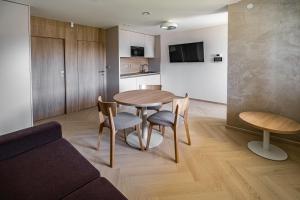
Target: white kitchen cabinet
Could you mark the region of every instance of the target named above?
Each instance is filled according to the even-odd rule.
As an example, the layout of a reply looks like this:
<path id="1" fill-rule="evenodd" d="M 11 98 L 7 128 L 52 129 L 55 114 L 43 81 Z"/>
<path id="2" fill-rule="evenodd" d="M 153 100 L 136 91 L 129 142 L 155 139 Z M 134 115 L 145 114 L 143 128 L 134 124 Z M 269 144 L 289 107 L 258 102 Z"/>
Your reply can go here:
<path id="1" fill-rule="evenodd" d="M 155 56 L 155 37 L 150 35 L 147 35 L 130 31 L 123 30 L 119 30 L 119 53 L 120 57 L 131 57 L 131 46 L 133 46 L 144 47 L 144 51 L 145 53 L 144 57 L 149 58 L 154 58 Z"/>
<path id="2" fill-rule="evenodd" d="M 137 78 L 135 77 L 131 78 L 121 78 L 120 81 L 120 86 L 119 88 L 120 92 L 123 92 L 131 90 L 135 90 L 137 89 L 136 84 L 137 86 Z"/>
<path id="3" fill-rule="evenodd" d="M 145 35 L 140 33 L 132 32 L 130 32 L 130 42 L 131 46 L 145 47 Z"/>
<path id="4" fill-rule="evenodd" d="M 137 77 L 137 89 L 141 86 L 139 85 L 144 85 L 142 84 L 149 85 L 160 85 L 160 75 L 158 74 L 156 75 L 143 76 Z"/>
<path id="5" fill-rule="evenodd" d="M 123 30 L 120 30 L 119 33 L 119 53 L 120 57 L 131 57 L 131 52 L 130 48 L 131 44 L 131 32 Z"/>
<path id="6" fill-rule="evenodd" d="M 154 74 L 156 75 L 141 76 L 137 77 L 121 78 L 120 81 L 120 92 L 123 92 L 131 90 L 135 90 L 139 89 L 140 85 L 144 84 L 149 85 L 160 85 L 160 75 L 158 74 Z"/>
<path id="7" fill-rule="evenodd" d="M 145 35 L 145 53 L 144 57 L 149 58 L 154 58 L 155 56 L 155 40 L 154 36 L 149 35 Z"/>

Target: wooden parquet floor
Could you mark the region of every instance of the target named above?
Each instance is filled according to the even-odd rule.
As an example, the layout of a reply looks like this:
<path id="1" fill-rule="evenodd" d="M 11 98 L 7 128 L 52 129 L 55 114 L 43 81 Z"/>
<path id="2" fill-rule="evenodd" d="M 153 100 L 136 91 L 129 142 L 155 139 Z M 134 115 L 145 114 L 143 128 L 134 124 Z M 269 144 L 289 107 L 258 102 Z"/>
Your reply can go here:
<path id="1" fill-rule="evenodd" d="M 109 161 L 109 138 L 107 132 L 103 138 L 100 152 L 96 151 L 98 125 L 97 110 L 93 108 L 81 112 L 57 117 L 42 122 L 55 120 L 61 123 L 63 127 L 63 135 L 100 171 L 102 176 L 107 178 L 131 200 L 169 200 L 173 199 L 186 200 L 230 199 L 243 200 L 253 199 L 276 200 L 293 200 L 300 199 L 300 146 L 278 142 L 272 142 L 285 150 L 289 155 L 288 160 L 281 162 L 267 160 L 257 156 L 247 149 L 247 142 L 253 140 L 260 140 L 261 138 L 250 134 L 225 128 L 226 106 L 201 102 L 192 101 L 190 111 L 190 125 L 192 146 L 186 145 L 183 127 L 180 128 L 180 143 L 179 165 L 173 162 L 174 154 L 173 141 L 171 131 L 167 130 L 164 141 L 159 147 L 147 152 L 142 152 L 131 148 L 125 144 L 123 135 L 119 134 L 116 140 L 115 168 L 111 169 L 107 165 Z"/>

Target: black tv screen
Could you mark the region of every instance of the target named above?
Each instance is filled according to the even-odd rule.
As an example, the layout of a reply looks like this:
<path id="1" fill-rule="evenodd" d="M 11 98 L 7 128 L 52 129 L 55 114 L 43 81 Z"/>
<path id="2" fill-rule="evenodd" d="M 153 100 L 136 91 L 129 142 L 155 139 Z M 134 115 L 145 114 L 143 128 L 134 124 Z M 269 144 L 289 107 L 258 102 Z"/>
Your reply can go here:
<path id="1" fill-rule="evenodd" d="M 203 42 L 198 42 L 196 43 L 190 43 L 174 45 L 169 45 L 169 51 L 170 61 L 171 63 L 178 62 L 204 62 L 204 49 Z"/>

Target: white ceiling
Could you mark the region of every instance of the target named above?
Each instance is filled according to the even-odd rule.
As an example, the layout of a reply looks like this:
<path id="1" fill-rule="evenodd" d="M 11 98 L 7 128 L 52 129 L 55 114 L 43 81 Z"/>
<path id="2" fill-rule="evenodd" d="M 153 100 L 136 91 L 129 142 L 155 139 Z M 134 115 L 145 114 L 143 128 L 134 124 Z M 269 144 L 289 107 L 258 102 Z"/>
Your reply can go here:
<path id="1" fill-rule="evenodd" d="M 31 7 L 31 15 L 38 16 L 65 21 L 73 21 L 79 24 L 87 25 L 106 28 L 118 25 L 126 29 L 140 31 L 158 35 L 162 30 L 159 29 L 159 24 L 164 21 L 171 20 L 179 24 L 178 31 L 182 30 L 195 29 L 208 26 L 223 24 L 227 23 L 227 19 L 226 6 L 240 0 L 29 0 Z M 142 15 L 143 10 L 151 12 L 151 15 L 147 16 Z"/>

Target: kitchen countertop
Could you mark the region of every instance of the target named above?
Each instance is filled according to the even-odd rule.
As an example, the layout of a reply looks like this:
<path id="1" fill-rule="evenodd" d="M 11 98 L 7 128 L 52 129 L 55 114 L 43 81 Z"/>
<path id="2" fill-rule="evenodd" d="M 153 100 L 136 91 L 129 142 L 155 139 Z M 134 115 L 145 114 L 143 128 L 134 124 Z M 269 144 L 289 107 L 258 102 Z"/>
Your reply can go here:
<path id="1" fill-rule="evenodd" d="M 120 76 L 121 79 L 126 78 L 138 77 L 143 76 L 156 75 L 161 73 L 159 72 L 148 72 L 144 73 L 142 72 L 138 72 L 136 73 L 122 74 Z"/>

